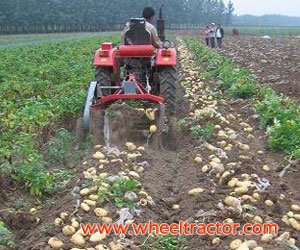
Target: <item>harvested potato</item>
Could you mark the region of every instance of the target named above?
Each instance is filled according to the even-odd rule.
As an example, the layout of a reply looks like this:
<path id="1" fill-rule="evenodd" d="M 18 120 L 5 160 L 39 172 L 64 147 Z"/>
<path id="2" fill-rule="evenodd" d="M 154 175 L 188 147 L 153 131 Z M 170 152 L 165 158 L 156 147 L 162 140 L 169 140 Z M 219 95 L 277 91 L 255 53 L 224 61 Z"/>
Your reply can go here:
<path id="1" fill-rule="evenodd" d="M 230 249 L 234 250 L 238 248 L 242 243 L 242 240 L 240 239 L 236 239 L 232 241 L 229 246 L 230 248 Z"/>
<path id="2" fill-rule="evenodd" d="M 173 204 L 172 209 L 175 210 L 179 210 L 180 209 L 180 205 L 176 204 Z"/>
<path id="3" fill-rule="evenodd" d="M 60 212 L 60 217 L 62 220 L 66 220 L 68 217 L 69 216 L 68 213 L 64 212 L 62 212 L 61 214 Z"/>
<path id="4" fill-rule="evenodd" d="M 136 149 L 141 152 L 145 152 L 145 147 L 141 146 L 140 146 Z"/>
<path id="5" fill-rule="evenodd" d="M 247 242 L 243 242 L 237 249 L 238 250 L 249 250 L 250 248 L 248 246 Z"/>
<path id="6" fill-rule="evenodd" d="M 56 218 L 54 221 L 54 223 L 56 226 L 61 225 L 64 223 L 62 219 L 60 218 Z"/>
<path id="7" fill-rule="evenodd" d="M 62 232 L 65 236 L 69 236 L 73 235 L 76 231 L 74 227 L 69 225 L 67 225 L 62 228 Z"/>
<path id="8" fill-rule="evenodd" d="M 232 207 L 238 207 L 240 204 L 240 200 L 238 198 L 231 196 L 227 196 L 224 200 L 225 204 Z"/>
<path id="9" fill-rule="evenodd" d="M 85 196 L 89 194 L 91 192 L 89 188 L 84 188 L 80 190 L 80 194 L 81 196 Z"/>
<path id="10" fill-rule="evenodd" d="M 229 218 L 228 218 L 224 220 L 223 223 L 224 224 L 233 224 L 234 223 L 233 219 Z"/>
<path id="11" fill-rule="evenodd" d="M 202 188 L 195 188 L 193 189 L 188 192 L 188 194 L 192 196 L 196 196 L 204 192 L 205 190 Z"/>
<path id="12" fill-rule="evenodd" d="M 72 226 L 76 229 L 77 227 L 78 229 L 80 225 L 78 221 L 77 220 L 73 220 L 71 223 L 71 227 Z"/>
<path id="13" fill-rule="evenodd" d="M 269 166 L 268 165 L 264 165 L 262 168 L 265 172 L 269 172 L 271 170 Z"/>
<path id="14" fill-rule="evenodd" d="M 248 187 L 246 186 L 240 186 L 242 187 L 238 187 L 234 189 L 234 193 L 235 192 L 239 195 L 240 195 L 244 194 L 248 192 Z"/>
<path id="15" fill-rule="evenodd" d="M 290 238 L 290 240 L 289 238 L 287 242 L 294 245 L 296 244 L 296 240 L 294 238 Z"/>
<path id="16" fill-rule="evenodd" d="M 293 216 L 296 220 L 300 221 L 300 214 L 294 214 L 294 216 Z"/>
<path id="17" fill-rule="evenodd" d="M 91 235 L 89 240 L 92 242 L 99 242 L 105 239 L 106 238 L 106 234 L 101 234 L 98 232 L 95 233 Z"/>
<path id="18" fill-rule="evenodd" d="M 85 240 L 84 237 L 80 234 L 78 233 L 74 233 L 76 234 L 73 234 L 70 240 L 73 244 L 80 246 L 82 246 L 82 248 L 85 244 Z"/>
<path id="19" fill-rule="evenodd" d="M 51 237 L 48 241 L 49 246 L 50 246 L 54 249 L 61 249 L 63 246 L 64 245 L 62 241 L 55 237 Z"/>
<path id="20" fill-rule="evenodd" d="M 83 211 L 87 212 L 91 211 L 90 210 L 89 204 L 88 206 L 87 204 L 83 202 L 84 203 L 81 203 L 80 207 Z"/>
<path id="21" fill-rule="evenodd" d="M 82 201 L 85 203 L 89 206 L 91 207 L 95 207 L 96 205 L 96 201 L 85 199 L 87 200 Z"/>
<path id="22" fill-rule="evenodd" d="M 106 217 L 108 215 L 108 211 L 102 208 L 96 208 L 95 207 L 94 212 L 97 217 Z"/>
<path id="23" fill-rule="evenodd" d="M 197 163 L 201 163 L 202 162 L 202 158 L 198 156 L 195 157 L 195 162 Z"/>
<path id="24" fill-rule="evenodd" d="M 221 240 L 218 236 L 216 239 L 215 237 L 212 241 L 212 245 L 219 245 L 221 242 Z"/>
<path id="25" fill-rule="evenodd" d="M 252 249 L 256 247 L 257 247 L 257 242 L 254 240 L 248 240 L 247 242 L 246 240 L 247 246 L 251 249 Z"/>
<path id="26" fill-rule="evenodd" d="M 95 250 L 109 250 L 110 248 L 105 245 L 101 244 L 96 246 L 95 245 Z"/>
<path id="27" fill-rule="evenodd" d="M 300 206 L 296 204 L 292 204 L 294 205 L 291 205 L 291 209 L 296 212 L 300 212 Z"/>
<path id="28" fill-rule="evenodd" d="M 282 217 L 282 221 L 286 224 L 289 225 L 289 220 L 287 219 L 289 219 L 287 215 L 285 215 Z"/>
<path id="29" fill-rule="evenodd" d="M 109 245 L 111 250 L 123 250 L 124 248 L 122 244 L 118 242 L 111 242 Z"/>
<path id="30" fill-rule="evenodd" d="M 155 125 L 151 125 L 149 129 L 149 131 L 152 135 L 153 134 L 157 132 L 157 127 Z"/>
<path id="31" fill-rule="evenodd" d="M 273 201 L 269 200 L 267 200 L 263 203 L 265 203 L 265 205 L 270 207 L 273 206 L 274 202 L 273 204 Z"/>
<path id="32" fill-rule="evenodd" d="M 105 159 L 105 155 L 99 151 L 97 151 L 93 156 L 93 158 L 98 160 L 103 159 Z"/>
<path id="33" fill-rule="evenodd" d="M 140 205 L 145 207 L 145 205 L 146 207 L 148 203 L 147 199 L 143 198 L 142 197 L 139 201 L 139 203 Z"/>
<path id="34" fill-rule="evenodd" d="M 97 201 L 98 199 L 98 195 L 92 194 L 89 196 L 89 199 L 93 201 Z"/>
<path id="35" fill-rule="evenodd" d="M 259 201 L 261 198 L 259 193 L 253 193 L 252 197 L 257 200 Z"/>
<path id="36" fill-rule="evenodd" d="M 112 223 L 113 221 L 113 219 L 109 217 L 105 216 L 106 217 L 102 217 L 101 219 L 103 223 L 108 224 Z"/>
<path id="37" fill-rule="evenodd" d="M 233 188 L 237 185 L 238 181 L 238 179 L 237 178 L 233 178 L 228 182 L 228 186 L 232 188 Z"/>
<path id="38" fill-rule="evenodd" d="M 137 148 L 137 147 L 134 143 L 130 142 L 126 142 L 125 144 L 127 148 L 127 150 L 131 152 L 136 150 Z"/>
<path id="39" fill-rule="evenodd" d="M 133 171 L 131 171 L 129 172 L 129 176 L 130 176 L 134 178 L 140 178 L 140 176 L 137 172 Z"/>
<path id="40" fill-rule="evenodd" d="M 37 209 L 35 208 L 31 208 L 29 212 L 29 213 L 33 215 L 37 213 Z"/>
<path id="41" fill-rule="evenodd" d="M 206 165 L 204 165 L 201 170 L 204 174 L 205 173 L 209 171 L 210 170 L 210 166 Z"/>
<path id="42" fill-rule="evenodd" d="M 289 225 L 293 227 L 296 231 L 300 231 L 300 224 L 297 220 L 293 218 L 289 218 L 288 221 L 289 221 Z"/>
<path id="43" fill-rule="evenodd" d="M 259 216 L 255 216 L 252 221 L 254 223 L 262 224 L 263 223 L 263 219 Z"/>

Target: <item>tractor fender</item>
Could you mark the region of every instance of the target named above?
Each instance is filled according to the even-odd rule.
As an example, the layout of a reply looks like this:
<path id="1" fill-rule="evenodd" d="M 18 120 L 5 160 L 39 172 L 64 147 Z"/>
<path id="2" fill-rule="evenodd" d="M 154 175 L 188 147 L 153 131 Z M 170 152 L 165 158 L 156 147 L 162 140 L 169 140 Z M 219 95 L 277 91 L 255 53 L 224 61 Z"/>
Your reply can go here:
<path id="1" fill-rule="evenodd" d="M 97 84 L 97 81 L 92 81 L 90 84 L 87 94 L 87 97 L 84 110 L 83 117 L 83 126 L 85 131 L 89 131 L 90 115 L 90 111 L 92 104 L 95 93 L 96 88 Z"/>
<path id="2" fill-rule="evenodd" d="M 115 51 L 114 49 L 106 50 L 102 50 L 101 48 L 97 50 L 94 56 L 94 66 L 99 66 L 114 67 L 115 61 Z M 101 57 L 100 55 L 101 53 Z"/>
<path id="3" fill-rule="evenodd" d="M 166 49 L 164 48 L 160 48 L 157 53 L 156 60 L 156 65 L 159 66 L 176 66 L 177 64 L 177 56 L 176 49 L 174 48 L 170 48 Z"/>

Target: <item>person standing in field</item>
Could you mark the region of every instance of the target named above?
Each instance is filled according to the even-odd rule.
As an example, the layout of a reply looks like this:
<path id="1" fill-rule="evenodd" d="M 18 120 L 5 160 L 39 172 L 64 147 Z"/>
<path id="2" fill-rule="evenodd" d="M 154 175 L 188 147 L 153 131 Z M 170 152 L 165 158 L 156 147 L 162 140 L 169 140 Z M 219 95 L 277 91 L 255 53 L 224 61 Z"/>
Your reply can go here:
<path id="1" fill-rule="evenodd" d="M 218 24 L 216 30 L 216 37 L 218 48 L 221 48 L 222 46 L 222 41 L 224 37 L 224 29 L 220 26 L 222 25 Z"/>
<path id="2" fill-rule="evenodd" d="M 203 31 L 203 33 L 205 40 L 206 45 L 209 46 L 210 44 L 210 38 L 209 34 L 210 30 L 210 27 L 207 25 Z"/>
<path id="3" fill-rule="evenodd" d="M 215 23 L 213 23 L 210 25 L 209 34 L 209 38 L 210 46 L 211 48 L 215 48 L 216 46 L 216 28 Z"/>

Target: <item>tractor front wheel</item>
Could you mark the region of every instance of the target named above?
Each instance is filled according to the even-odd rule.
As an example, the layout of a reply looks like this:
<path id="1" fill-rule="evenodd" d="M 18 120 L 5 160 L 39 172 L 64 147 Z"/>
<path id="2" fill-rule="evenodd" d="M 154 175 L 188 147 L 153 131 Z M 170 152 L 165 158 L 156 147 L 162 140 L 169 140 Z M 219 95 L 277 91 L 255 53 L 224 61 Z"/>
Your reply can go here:
<path id="1" fill-rule="evenodd" d="M 95 76 L 95 80 L 98 82 L 97 87 L 97 98 L 102 97 L 100 96 L 105 96 L 110 94 L 110 90 L 108 89 L 100 89 L 100 86 L 111 86 L 112 84 L 112 77 L 111 68 L 109 67 L 97 67 L 96 69 Z"/>

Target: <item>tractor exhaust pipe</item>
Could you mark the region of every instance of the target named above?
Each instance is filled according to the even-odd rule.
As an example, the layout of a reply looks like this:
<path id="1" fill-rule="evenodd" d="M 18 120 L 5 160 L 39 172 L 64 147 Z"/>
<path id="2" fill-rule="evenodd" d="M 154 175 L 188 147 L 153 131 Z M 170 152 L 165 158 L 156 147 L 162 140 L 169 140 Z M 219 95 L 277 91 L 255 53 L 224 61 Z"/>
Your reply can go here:
<path id="1" fill-rule="evenodd" d="M 159 18 L 157 20 L 157 27 L 158 35 L 162 42 L 166 41 L 165 40 L 165 19 L 164 21 L 162 13 L 162 9 L 164 5 L 163 3 L 160 7 L 159 12 Z"/>

